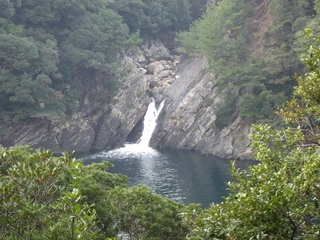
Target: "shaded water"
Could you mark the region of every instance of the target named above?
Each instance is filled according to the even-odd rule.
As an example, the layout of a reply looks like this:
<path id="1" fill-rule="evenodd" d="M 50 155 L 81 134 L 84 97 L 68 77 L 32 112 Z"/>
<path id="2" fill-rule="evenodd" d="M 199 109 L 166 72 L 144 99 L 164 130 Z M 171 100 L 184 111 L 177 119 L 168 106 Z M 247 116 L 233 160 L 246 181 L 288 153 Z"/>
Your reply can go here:
<path id="1" fill-rule="evenodd" d="M 207 157 L 188 151 L 166 150 L 156 150 L 149 147 L 149 142 L 156 125 L 157 119 L 164 105 L 164 101 L 157 107 L 153 99 L 148 107 L 146 114 L 143 121 L 144 125 L 142 136 L 136 144 L 125 144 L 124 148 L 92 154 L 88 154 L 83 157 L 85 163 L 98 162 L 103 160 L 107 160 L 115 165 L 109 171 L 113 173 L 120 173 L 127 176 L 131 186 L 141 183 L 151 188 L 153 192 L 176 201 L 187 204 L 192 203 L 200 203 L 203 207 L 207 207 L 212 203 L 218 203 L 222 201 L 222 196 L 227 196 L 226 183 L 232 179 L 229 174 L 230 165 L 228 160 L 222 160 L 211 157 Z M 246 164 L 246 162 L 241 162 L 240 166 Z"/>
<path id="2" fill-rule="evenodd" d="M 139 144 L 129 144 L 124 148 L 102 153 L 89 154 L 83 157 L 85 163 L 98 162 L 103 160 L 107 160 L 115 166 L 108 171 L 114 173 L 120 173 L 127 176 L 131 186 L 141 183 L 151 188 L 153 192 L 179 202 L 187 204 L 190 203 L 199 203 L 204 207 L 208 207 L 212 202 L 217 203 L 223 201 L 222 196 L 226 196 L 227 192 L 225 183 L 231 180 L 229 173 L 230 165 L 228 160 L 226 160 L 203 156 L 199 154 L 188 151 L 168 150 L 156 150 L 149 147 L 139 149 Z M 252 163 L 251 161 L 239 161 L 239 167 L 243 168 Z"/>

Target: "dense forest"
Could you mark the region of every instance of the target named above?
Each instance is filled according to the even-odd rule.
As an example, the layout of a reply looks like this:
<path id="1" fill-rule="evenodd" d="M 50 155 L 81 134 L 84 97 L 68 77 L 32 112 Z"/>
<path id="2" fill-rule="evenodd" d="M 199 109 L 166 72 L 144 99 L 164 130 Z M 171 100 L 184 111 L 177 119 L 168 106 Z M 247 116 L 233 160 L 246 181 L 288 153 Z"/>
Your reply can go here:
<path id="1" fill-rule="evenodd" d="M 268 125 L 253 125 L 252 144 L 259 164 L 250 166 L 248 170 L 238 170 L 233 162 L 231 171 L 234 181 L 227 183 L 231 191 L 222 204 L 212 204 L 208 209 L 201 209 L 199 205 L 193 204 L 186 206 L 151 193 L 151 190 L 141 185 L 129 187 L 125 176 L 105 172 L 111 165 L 106 162 L 85 165 L 68 154 L 56 158 L 50 151 L 33 150 L 27 147 L 0 148 L 0 239 L 116 239 L 125 235 L 132 239 L 219 239 L 223 240 L 248 239 L 319 239 L 319 221 L 320 217 L 319 206 L 320 197 L 319 188 L 319 171 L 320 167 L 319 144 L 319 132 L 320 110 L 319 106 L 320 74 L 320 41 L 307 29 L 306 33 L 311 43 L 304 58 L 309 71 L 303 76 L 296 76 L 299 85 L 294 89 L 294 97 L 279 110 L 279 114 L 288 124 L 299 123 L 281 131 L 274 130 Z"/>
<path id="2" fill-rule="evenodd" d="M 81 107 L 81 99 L 74 87 L 75 80 L 79 75 L 101 73 L 105 76 L 105 90 L 110 102 L 119 87 L 118 77 L 126 74 L 118 70 L 119 62 L 126 48 L 134 48 L 145 37 L 156 37 L 169 31 L 179 31 L 176 40 L 181 43 L 181 48 L 193 55 L 204 54 L 211 64 L 208 70 L 213 72 L 222 93 L 232 87 L 240 88 L 242 95 L 239 115 L 253 122 L 274 121 L 272 114 L 276 109 L 278 118 L 288 125 L 280 130 L 275 130 L 269 125 L 253 125 L 252 145 L 258 164 L 246 170 L 238 170 L 233 162 L 231 171 L 234 181 L 228 183 L 229 193 L 221 204 L 213 204 L 206 210 L 197 205 L 183 205 L 154 194 L 144 186 L 129 187 L 125 176 L 109 173 L 105 170 L 112 166 L 107 162 L 85 165 L 68 154 L 58 157 L 48 150 L 34 150 L 28 147 L 0 148 L 0 239 L 115 239 L 123 233 L 134 239 L 319 239 L 320 163 L 319 151 L 320 91 L 320 53 L 319 20 L 320 2 L 304 0 L 272 0 L 268 6 L 259 1 L 244 1 L 224 0 L 211 3 L 199 19 L 206 1 L 169 0 L 76 0 L 0 0 L 0 86 L 0 116 L 17 121 L 30 117 L 43 117 L 62 121 Z M 234 98 L 230 93 L 218 110 L 217 127 L 223 127 L 231 121 L 229 116 L 234 110 Z M 269 16 L 262 27 L 258 20 L 264 10 Z"/>
<path id="3" fill-rule="evenodd" d="M 1 66 L 0 87 L 0 117 L 5 117 L 17 121 L 30 117 L 44 117 L 57 120 L 63 120 L 81 108 L 81 100 L 78 93 L 74 87 L 77 77 L 83 75 L 92 76 L 98 73 L 105 75 L 105 91 L 107 96 L 106 103 L 110 101 L 119 88 L 119 79 L 122 73 L 118 70 L 123 51 L 127 48 L 136 46 L 141 41 L 141 37 L 155 37 L 164 32 L 175 31 L 186 29 L 192 20 L 199 17 L 205 2 L 201 1 L 177 0 L 172 1 L 162 0 L 124 0 L 118 1 L 100 0 L 96 1 L 86 0 L 77 1 L 57 0 L 30 0 L 26 1 L 0 0 L 0 60 Z"/>
<path id="4" fill-rule="evenodd" d="M 126 71 L 120 70 L 119 64 L 126 49 L 136 47 L 144 38 L 155 38 L 170 32 L 179 32 L 176 39 L 184 50 L 193 55 L 204 54 L 210 62 L 210 70 L 216 75 L 212 81 L 218 82 L 221 91 L 234 87 L 241 90 L 241 105 L 238 115 L 252 122 L 275 122 L 274 110 L 290 98 L 295 81 L 293 77 L 295 72 L 302 73 L 304 68 L 299 59 L 306 45 L 302 32 L 305 27 L 312 28 L 314 33 L 319 32 L 318 21 L 319 1 L 271 1 L 270 4 L 257 1 L 220 1 L 209 5 L 203 15 L 207 1 L 183 0 L 168 1 L 164 0 L 144 0 L 116 1 L 106 0 L 92 1 L 88 0 L 76 1 L 18 1 L 2 0 L 0 15 L 0 38 L 1 86 L 0 117 L 16 122 L 29 117 L 41 117 L 62 121 L 74 113 L 80 111 L 83 101 L 75 87 L 76 79 L 85 74 L 88 78 L 101 73 L 104 77 L 105 104 L 109 103 L 120 88 L 120 78 L 126 75 Z M 218 105 L 216 127 L 222 128 L 232 122 L 232 113 L 236 111 L 235 96 L 229 93 L 223 104 Z M 268 19 L 259 19 L 267 13 Z"/>
<path id="5" fill-rule="evenodd" d="M 234 87 L 238 88 L 242 93 L 239 115 L 253 122 L 273 122 L 279 125 L 279 121 L 274 121 L 276 117 L 273 113 L 277 107 L 284 103 L 291 95 L 293 87 L 296 83 L 294 79 L 294 73 L 302 73 L 304 69 L 299 58 L 307 44 L 304 37 L 303 30 L 310 27 L 315 34 L 319 32 L 318 16 L 319 10 L 318 1 L 291 1 L 287 0 L 259 1 L 243 1 L 223 0 L 209 6 L 206 13 L 192 24 L 189 31 L 180 32 L 176 40 L 182 43 L 182 48 L 191 54 L 204 54 L 209 60 L 211 69 L 215 74 L 213 81 L 218 82 L 221 91 Z M 236 111 L 235 96 L 229 94 L 225 101 L 217 110 L 218 118 L 216 122 L 217 127 L 224 127 L 233 120 L 230 116 Z"/>

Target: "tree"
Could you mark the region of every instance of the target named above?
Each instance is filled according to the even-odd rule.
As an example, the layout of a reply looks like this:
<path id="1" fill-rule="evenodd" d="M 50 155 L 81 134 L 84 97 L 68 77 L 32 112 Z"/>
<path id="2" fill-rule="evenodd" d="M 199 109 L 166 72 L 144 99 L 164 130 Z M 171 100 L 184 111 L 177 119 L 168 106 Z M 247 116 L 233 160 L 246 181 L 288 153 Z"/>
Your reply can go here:
<path id="1" fill-rule="evenodd" d="M 13 3 L 9 0 L 1 0 L 0 3 L 1 7 L 2 5 L 0 12 L 0 17 L 3 18 L 9 18 L 14 15 L 15 9 L 14 11 Z"/>
<path id="2" fill-rule="evenodd" d="M 65 154 L 60 157 L 54 157 L 52 151 L 47 151 L 33 150 L 27 147 L 18 147 L 14 148 L 0 148 L 0 239 L 96 239 L 95 221 L 96 217 L 95 210 L 86 203 L 81 203 L 81 197 L 80 189 L 69 183 L 71 178 L 73 182 L 78 178 L 82 164 L 71 157 L 71 155 Z"/>
<path id="3" fill-rule="evenodd" d="M 28 147 L 15 147 L 11 148 L 0 148 L 0 239 L 72 239 L 103 239 L 116 238 L 119 233 L 127 233 L 134 239 L 179 239 L 188 234 L 188 228 L 183 222 L 180 214 L 186 207 L 181 204 L 152 193 L 150 189 L 141 185 L 129 188 L 127 178 L 120 174 L 111 174 L 106 171 L 112 164 L 105 162 L 83 165 L 81 161 L 73 158 L 71 154 L 66 153 L 56 158 L 50 150 L 33 150 Z"/>
<path id="4" fill-rule="evenodd" d="M 287 129 L 275 130 L 266 125 L 253 125 L 252 145 L 255 158 L 260 162 L 256 165 L 251 166 L 246 170 L 239 170 L 233 161 L 231 171 L 234 181 L 228 183 L 230 191 L 229 196 L 225 198 L 225 203 L 215 204 L 203 211 L 196 210 L 184 213 L 185 221 L 192 230 L 188 239 L 319 239 L 319 228 L 320 212 L 319 208 L 320 194 L 319 188 L 320 184 L 319 170 L 320 165 L 318 125 L 320 115 L 319 98 L 320 84 L 320 67 L 318 59 L 320 58 L 320 41 L 307 30 L 306 32 L 309 39 L 308 52 L 303 59 L 309 71 L 303 76 L 296 76 L 298 84 L 294 91 L 294 97 L 278 112 L 287 123 L 296 124 Z"/>
<path id="5" fill-rule="evenodd" d="M 45 43 L 39 42 L 29 37 L 20 37 L 10 34 L 0 34 L 0 59 L 2 71 L 0 75 L 1 97 L 3 100 L 1 103 L 2 110 L 6 112 L 15 120 L 32 116 L 41 116 L 50 114 L 55 118 L 63 118 L 64 106 L 59 99 L 55 99 L 55 91 L 52 87 L 52 80 L 58 71 L 57 64 L 59 60 L 55 42 L 48 39 Z"/>
<path id="6" fill-rule="evenodd" d="M 279 96 L 283 95 L 290 98 L 295 82 L 292 76 L 294 72 L 301 72 L 301 64 L 297 64 L 298 48 L 293 48 L 293 44 L 297 45 L 297 42 L 301 42 L 301 36 L 295 33 L 301 30 L 315 12 L 312 8 L 313 4 L 309 1 L 299 0 L 290 1 L 284 0 L 272 0 L 268 6 L 261 2 L 247 1 L 223 0 L 208 6 L 206 11 L 201 18 L 193 23 L 188 31 L 178 33 L 176 40 L 181 43 L 181 47 L 192 55 L 204 54 L 209 61 L 210 69 L 215 75 L 213 81 L 218 84 L 220 91 L 235 87 L 240 89 L 242 99 L 239 112 L 241 117 L 254 122 L 271 122 L 277 117 L 272 113 L 277 106 L 270 104 L 263 106 L 263 111 L 259 111 L 254 108 L 260 107 L 254 100 L 264 101 L 262 96 L 268 92 L 269 98 L 274 98 L 281 104 Z M 260 23 L 266 27 L 264 31 L 256 24 L 259 11 L 263 7 L 268 8 L 268 15 L 272 24 L 268 25 L 266 20 Z M 318 28 L 319 24 L 316 20 L 313 24 Z M 250 39 L 260 39 L 255 42 Z M 251 110 L 252 105 L 256 106 Z"/>
<path id="7" fill-rule="evenodd" d="M 80 189 L 83 196 L 82 202 L 91 205 L 93 205 L 96 211 L 97 223 L 97 227 L 99 228 L 99 232 L 98 239 L 105 239 L 109 237 L 116 236 L 118 232 L 115 228 L 115 224 L 114 217 L 111 210 L 117 207 L 118 203 L 114 202 L 114 205 L 110 205 L 110 200 L 109 198 L 113 199 L 116 197 L 107 192 L 116 187 L 124 188 L 128 188 L 128 181 L 126 176 L 119 174 L 112 174 L 107 172 L 108 168 L 112 167 L 111 163 L 105 161 L 100 163 L 94 163 L 87 165 L 83 166 L 81 173 L 81 178 L 74 184 Z"/>
<path id="8" fill-rule="evenodd" d="M 188 229 L 185 224 L 183 224 L 180 214 L 185 207 L 181 204 L 173 201 L 152 193 L 151 190 L 144 186 L 140 185 L 129 188 L 125 188 L 117 187 L 109 191 L 107 195 L 107 204 L 109 207 L 109 213 L 114 225 L 119 232 L 120 233 L 124 233 L 129 235 L 131 239 L 183 239 L 188 233 Z"/>
<path id="9" fill-rule="evenodd" d="M 305 33 L 309 42 L 308 47 L 308 53 L 303 55 L 302 58 L 309 71 L 303 76 L 296 75 L 295 77 L 299 85 L 294 89 L 293 99 L 284 106 L 284 108 L 279 109 L 278 114 L 281 115 L 284 120 L 290 124 L 297 124 L 302 132 L 304 137 L 302 141 L 302 144 L 319 146 L 319 132 L 320 110 L 320 97 L 319 93 L 320 75 L 320 66 L 319 62 L 320 50 L 320 42 L 319 38 L 315 37 L 308 28 Z"/>
<path id="10" fill-rule="evenodd" d="M 145 6 L 141 0 L 131 0 L 129 1 L 124 0 L 120 1 L 117 1 L 111 4 L 110 5 L 111 8 L 118 12 L 118 14 L 122 16 L 125 22 L 128 26 L 130 30 L 130 34 L 131 33 L 139 32 L 141 27 L 141 20 L 143 17 L 143 9 Z"/>
<path id="11" fill-rule="evenodd" d="M 201 19 L 194 22 L 188 31 L 179 33 L 176 40 L 182 43 L 182 48 L 193 54 L 197 54 L 202 53 L 208 58 L 211 69 L 216 75 L 216 82 L 217 80 L 224 89 L 229 82 L 236 82 L 240 87 L 243 83 L 240 78 L 246 76 L 249 71 L 240 71 L 244 68 L 252 67 L 248 54 L 248 47 L 250 42 L 249 33 L 251 29 L 248 20 L 254 13 L 252 4 L 244 1 L 225 0 L 217 3 L 209 5 L 206 12 L 203 15 Z"/>

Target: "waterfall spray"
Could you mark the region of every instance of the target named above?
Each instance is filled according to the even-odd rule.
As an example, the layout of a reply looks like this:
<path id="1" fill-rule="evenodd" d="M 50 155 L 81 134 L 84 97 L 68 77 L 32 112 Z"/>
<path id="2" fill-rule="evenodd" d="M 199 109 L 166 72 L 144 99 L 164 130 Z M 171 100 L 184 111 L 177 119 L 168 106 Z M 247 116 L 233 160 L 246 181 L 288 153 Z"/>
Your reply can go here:
<path id="1" fill-rule="evenodd" d="M 143 125 L 144 125 L 142 135 L 138 142 L 134 144 L 127 144 L 122 148 L 117 149 L 104 153 L 103 157 L 116 157 L 120 159 L 130 157 L 137 157 L 142 158 L 146 156 L 155 156 L 159 153 L 156 150 L 149 147 L 149 143 L 151 139 L 153 133 L 156 127 L 156 122 L 161 111 L 164 106 L 165 100 L 161 102 L 158 108 L 156 108 L 156 104 L 152 98 L 152 102 L 149 105 L 146 113 L 144 118 Z"/>

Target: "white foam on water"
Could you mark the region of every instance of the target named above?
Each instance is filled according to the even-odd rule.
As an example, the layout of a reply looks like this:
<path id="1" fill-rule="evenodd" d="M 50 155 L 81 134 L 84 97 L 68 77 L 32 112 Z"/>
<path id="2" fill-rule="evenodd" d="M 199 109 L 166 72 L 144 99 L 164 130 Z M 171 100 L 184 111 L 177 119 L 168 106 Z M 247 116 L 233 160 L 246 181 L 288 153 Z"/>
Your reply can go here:
<path id="1" fill-rule="evenodd" d="M 97 157 L 122 159 L 129 158 L 137 158 L 142 159 L 150 157 L 155 157 L 161 155 L 158 151 L 148 146 L 153 133 L 156 127 L 156 122 L 161 111 L 164 105 L 165 99 L 161 103 L 157 109 L 154 100 L 152 100 L 148 107 L 147 111 L 144 118 L 143 124 L 144 126 L 141 138 L 135 143 L 129 144 L 131 143 L 124 144 L 124 147 L 117 149 L 109 151 L 105 151 L 95 154 Z"/>
<path id="2" fill-rule="evenodd" d="M 102 157 L 107 159 L 110 158 L 118 159 L 135 158 L 142 159 L 140 158 L 151 157 L 155 157 L 159 155 L 160 153 L 156 150 L 152 148 L 147 146 L 147 147 L 140 144 L 125 144 L 125 146 L 121 148 L 109 151 L 106 151 L 96 154 L 97 157 Z"/>

